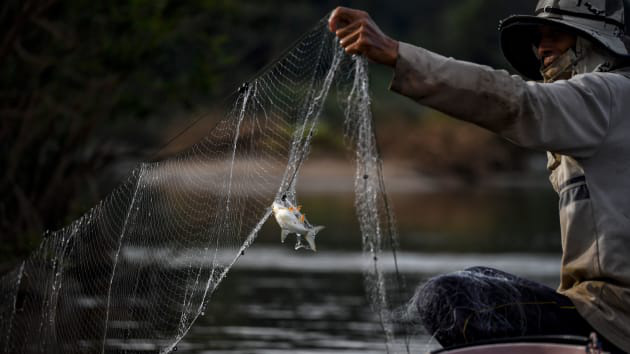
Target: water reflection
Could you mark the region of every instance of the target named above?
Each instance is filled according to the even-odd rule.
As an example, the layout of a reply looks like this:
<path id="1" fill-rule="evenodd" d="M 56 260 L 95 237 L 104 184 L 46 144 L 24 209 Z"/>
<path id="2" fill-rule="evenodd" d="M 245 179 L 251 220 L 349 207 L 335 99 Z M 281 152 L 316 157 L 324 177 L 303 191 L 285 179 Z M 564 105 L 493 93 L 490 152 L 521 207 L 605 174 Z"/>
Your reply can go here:
<path id="1" fill-rule="evenodd" d="M 291 243 L 280 245 L 279 228 L 272 222 L 265 225 L 255 245 L 242 257 L 215 293 L 205 313 L 178 346 L 178 352 L 206 353 L 382 353 L 385 349 L 381 328 L 366 300 L 361 271 L 364 266 L 357 225 L 354 216 L 352 194 L 303 195 L 301 201 L 313 222 L 324 222 L 327 227 L 317 239 L 319 252 L 295 252 Z M 514 190 L 502 189 L 463 193 L 459 191 L 428 194 L 393 194 L 392 198 L 398 221 L 404 252 L 400 253 L 399 263 L 409 285 L 409 298 L 415 285 L 433 275 L 476 265 L 491 266 L 555 286 L 557 281 L 560 257 L 554 195 L 544 190 L 532 189 Z M 411 344 L 413 352 L 423 352 L 437 346 L 426 333 L 416 333 Z"/>
<path id="2" fill-rule="evenodd" d="M 341 191 L 334 194 L 319 193 L 315 194 L 299 193 L 301 203 L 310 220 L 328 226 L 317 238 L 319 252 L 294 251 L 292 242 L 280 244 L 280 230 L 272 218 L 263 228 L 256 242 L 239 260 L 213 295 L 204 313 L 176 348 L 178 352 L 203 353 L 381 353 L 385 350 L 382 330 L 366 299 L 362 273 L 367 263 L 361 252 L 360 236 L 355 218 L 352 194 Z M 399 268 L 409 285 L 403 298 L 411 298 L 415 285 L 434 275 L 477 265 L 494 267 L 555 286 L 559 267 L 559 240 L 554 195 L 543 189 L 482 189 L 475 191 L 452 189 L 447 192 L 395 193 L 390 195 L 398 219 L 403 251 L 398 254 Z M 213 262 L 227 264 L 237 251 L 221 245 L 213 258 L 196 247 L 169 247 L 169 243 L 151 244 L 133 243 L 121 250 L 120 258 L 135 277 L 122 272 L 119 287 L 133 290 L 133 296 L 121 296 L 116 300 L 108 324 L 109 339 L 105 342 L 106 352 L 155 352 L 168 346 L 171 340 L 146 339 L 150 330 L 153 338 L 172 338 L 159 333 L 172 333 L 177 323 L 170 320 L 180 314 L 183 300 L 169 294 L 174 283 L 158 279 L 177 279 L 190 284 L 192 277 L 206 278 Z M 69 264 L 61 292 L 59 308 L 77 329 L 64 338 L 68 339 L 61 351 L 100 352 L 101 337 L 89 333 L 104 333 L 97 320 L 107 305 L 106 285 L 110 279 L 96 261 L 87 263 L 91 268 Z M 420 331 L 413 335 L 412 352 L 423 352 L 435 346 L 428 335 Z M 29 275 L 28 289 L 38 289 L 45 279 Z M 102 285 L 99 292 L 85 292 L 81 287 L 90 282 Z M 147 314 L 158 310 L 160 315 L 149 322 Z M 381 264 L 391 264 L 391 255 L 383 255 Z M 128 287 L 142 279 L 146 287 Z M 17 310 L 22 311 L 21 304 L 25 295 L 20 294 Z M 59 322 L 59 332 L 70 324 Z M 76 274 L 89 274 L 89 278 L 79 279 Z M 81 295 L 64 297 L 64 292 Z M 191 274 L 189 269 L 198 269 L 200 273 Z M 74 246 L 91 247 L 88 242 Z M 31 291 L 28 296 L 37 296 L 37 291 Z"/>
<path id="3" fill-rule="evenodd" d="M 385 349 L 380 325 L 376 320 L 365 301 L 361 273 L 317 273 L 256 271 L 251 269 L 235 269 L 230 278 L 215 294 L 206 316 L 200 319 L 180 347 L 190 352 L 269 353 L 297 352 L 312 353 L 355 352 L 382 353 Z"/>
<path id="4" fill-rule="evenodd" d="M 560 253 L 560 239 L 557 209 L 557 197 L 550 188 L 486 189 L 469 190 L 463 188 L 446 191 L 427 193 L 389 193 L 397 220 L 403 250 L 426 252 L 467 252 L 486 253 L 509 252 L 532 253 Z M 360 239 L 354 212 L 354 201 L 352 193 L 340 193 L 333 194 L 301 195 L 300 201 L 311 222 L 323 224 L 327 227 L 317 239 L 318 250 L 360 250 Z M 280 231 L 275 223 L 266 223 L 256 243 L 277 244 L 280 238 Z"/>

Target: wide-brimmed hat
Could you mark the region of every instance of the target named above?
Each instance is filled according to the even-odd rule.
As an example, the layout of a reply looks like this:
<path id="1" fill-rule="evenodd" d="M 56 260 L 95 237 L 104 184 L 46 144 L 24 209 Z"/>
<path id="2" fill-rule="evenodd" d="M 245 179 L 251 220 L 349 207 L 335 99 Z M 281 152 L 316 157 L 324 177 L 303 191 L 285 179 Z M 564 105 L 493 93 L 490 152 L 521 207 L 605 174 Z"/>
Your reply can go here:
<path id="1" fill-rule="evenodd" d="M 533 49 L 533 45 L 537 43 L 539 35 L 537 28 L 542 25 L 552 25 L 590 40 L 600 46 L 607 49 L 615 55 L 624 58 L 630 58 L 630 38 L 627 34 L 628 15 L 630 11 L 629 0 L 540 0 L 536 7 L 534 15 L 514 15 L 502 20 L 499 26 L 502 50 L 505 57 L 515 69 L 528 78 L 538 80 L 542 78 L 540 72 L 540 62 Z"/>

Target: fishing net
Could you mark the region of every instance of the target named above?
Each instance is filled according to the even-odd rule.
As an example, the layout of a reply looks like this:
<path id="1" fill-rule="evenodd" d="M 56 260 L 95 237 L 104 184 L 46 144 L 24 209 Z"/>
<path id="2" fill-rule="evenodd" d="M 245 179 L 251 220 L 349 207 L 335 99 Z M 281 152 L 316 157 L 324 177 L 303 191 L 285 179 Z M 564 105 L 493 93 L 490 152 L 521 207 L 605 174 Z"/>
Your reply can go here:
<path id="1" fill-rule="evenodd" d="M 17 268 L 0 280 L 0 351 L 5 353 L 116 352 L 131 348 L 171 353 L 205 309 L 212 295 L 232 266 L 254 241 L 259 230 L 272 214 L 271 203 L 282 198 L 297 206 L 296 183 L 329 92 L 335 91 L 345 115 L 346 139 L 356 155 L 356 209 L 360 224 L 366 260 L 366 287 L 369 300 L 383 327 L 385 341 L 389 351 L 405 350 L 391 310 L 401 286 L 400 278 L 382 270 L 395 268 L 396 237 L 393 219 L 387 203 L 371 114 L 366 59 L 345 55 L 323 19 L 277 60 L 240 88 L 225 116 L 203 139 L 184 152 L 162 161 L 141 164 L 108 196 L 83 216 L 61 230 L 47 233 L 36 251 Z"/>

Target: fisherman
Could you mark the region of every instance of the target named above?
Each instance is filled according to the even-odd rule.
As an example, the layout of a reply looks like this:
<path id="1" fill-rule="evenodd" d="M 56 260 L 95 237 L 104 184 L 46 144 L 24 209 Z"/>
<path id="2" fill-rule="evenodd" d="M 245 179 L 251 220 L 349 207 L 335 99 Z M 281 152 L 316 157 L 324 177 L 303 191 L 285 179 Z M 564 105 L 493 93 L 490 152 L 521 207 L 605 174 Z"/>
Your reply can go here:
<path id="1" fill-rule="evenodd" d="M 630 70 L 627 66 L 630 55 L 630 4 L 625 0 L 539 0 L 533 16 L 518 15 L 509 17 L 500 23 L 501 45 L 505 57 L 524 78 L 510 75 L 505 71 L 445 57 L 422 48 L 394 40 L 383 33 L 366 12 L 340 7 L 331 14 L 329 25 L 347 53 L 364 55 L 374 62 L 387 65 L 395 69 L 391 89 L 420 103 L 490 130 L 520 146 L 548 151 L 548 167 L 552 186 L 558 194 L 562 244 L 561 282 L 557 290 L 494 269 L 478 267 L 431 279 L 417 290 L 415 303 L 424 326 L 444 346 L 460 345 L 476 341 L 510 337 L 558 334 L 587 336 L 596 331 L 606 350 L 613 352 L 630 352 Z"/>

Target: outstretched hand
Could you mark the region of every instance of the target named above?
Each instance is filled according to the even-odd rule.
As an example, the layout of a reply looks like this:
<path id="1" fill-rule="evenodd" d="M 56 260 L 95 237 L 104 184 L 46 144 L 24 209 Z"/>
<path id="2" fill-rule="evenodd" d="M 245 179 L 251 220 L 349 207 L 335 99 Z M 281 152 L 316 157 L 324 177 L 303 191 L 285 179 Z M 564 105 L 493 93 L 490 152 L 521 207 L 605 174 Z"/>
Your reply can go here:
<path id="1" fill-rule="evenodd" d="M 329 20 L 329 27 L 330 31 L 335 33 L 340 40 L 340 44 L 348 54 L 362 54 L 372 61 L 394 67 L 398 56 L 398 41 L 394 40 L 383 33 L 370 17 L 368 13 L 364 11 L 342 7 L 337 7 L 333 12 Z"/>

